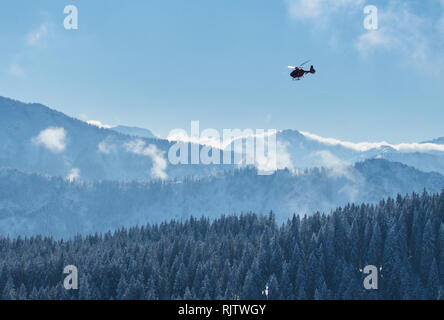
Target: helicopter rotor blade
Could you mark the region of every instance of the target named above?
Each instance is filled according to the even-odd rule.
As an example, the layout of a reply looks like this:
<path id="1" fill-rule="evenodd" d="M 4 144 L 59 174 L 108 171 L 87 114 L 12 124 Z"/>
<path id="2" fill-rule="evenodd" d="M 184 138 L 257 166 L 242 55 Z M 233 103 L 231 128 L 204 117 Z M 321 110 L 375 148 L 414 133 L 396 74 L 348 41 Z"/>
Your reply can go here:
<path id="1" fill-rule="evenodd" d="M 299 66 L 303 66 L 312 60 L 308 60 L 306 61 Z"/>
<path id="2" fill-rule="evenodd" d="M 289 69 L 296 69 L 296 67 L 294 66 L 288 66 Z"/>

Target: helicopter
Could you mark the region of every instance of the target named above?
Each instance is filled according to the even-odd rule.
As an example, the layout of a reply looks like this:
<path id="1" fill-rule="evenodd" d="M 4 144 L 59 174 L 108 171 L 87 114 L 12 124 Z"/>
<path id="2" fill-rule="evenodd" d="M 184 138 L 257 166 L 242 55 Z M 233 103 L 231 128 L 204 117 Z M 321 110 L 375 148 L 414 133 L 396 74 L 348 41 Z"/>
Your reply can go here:
<path id="1" fill-rule="evenodd" d="M 311 61 L 309 60 L 300 65 L 299 67 L 292 66 L 288 66 L 288 68 L 293 69 L 294 69 L 290 74 L 290 75 L 293 79 L 294 80 L 300 80 L 304 75 L 308 73 L 315 74 L 316 72 L 316 71 L 313 66 L 314 65 L 311 65 L 310 70 L 304 70 L 302 67 L 309 62 Z"/>

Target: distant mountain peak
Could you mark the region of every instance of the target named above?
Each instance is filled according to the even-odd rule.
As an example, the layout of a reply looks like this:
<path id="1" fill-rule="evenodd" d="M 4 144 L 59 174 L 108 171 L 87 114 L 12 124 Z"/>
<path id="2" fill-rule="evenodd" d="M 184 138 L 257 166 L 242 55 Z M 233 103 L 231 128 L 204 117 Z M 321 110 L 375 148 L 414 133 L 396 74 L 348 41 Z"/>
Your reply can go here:
<path id="1" fill-rule="evenodd" d="M 440 137 L 429 141 L 421 142 L 424 143 L 440 144 L 444 144 L 444 137 Z"/>
<path id="2" fill-rule="evenodd" d="M 143 128 L 129 126 L 119 125 L 120 126 L 111 127 L 110 129 L 120 133 L 132 136 L 144 138 L 157 138 L 150 130 Z"/>

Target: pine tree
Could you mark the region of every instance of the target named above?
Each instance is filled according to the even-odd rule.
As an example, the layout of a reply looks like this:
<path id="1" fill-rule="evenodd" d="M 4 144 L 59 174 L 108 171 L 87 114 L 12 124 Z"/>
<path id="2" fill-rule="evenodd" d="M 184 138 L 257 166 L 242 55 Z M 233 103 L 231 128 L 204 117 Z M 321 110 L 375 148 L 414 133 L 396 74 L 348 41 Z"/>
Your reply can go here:
<path id="1" fill-rule="evenodd" d="M 78 236 L 66 242 L 38 236 L 27 239 L 0 239 L 0 299 L 253 299 L 443 299 L 444 275 L 444 223 L 440 208 L 444 208 L 444 196 L 423 194 L 381 201 L 378 205 L 348 205 L 327 215 L 317 213 L 303 218 L 295 217 L 278 227 L 273 218 L 251 214 L 223 217 L 211 221 L 207 218 L 186 220 L 118 230 L 104 235 Z M 82 265 L 79 290 L 64 290 L 62 270 L 67 264 Z M 364 290 L 360 270 L 367 265 L 380 266 L 378 290 Z"/>
<path id="2" fill-rule="evenodd" d="M 267 284 L 267 299 L 272 300 L 277 300 L 281 298 L 281 288 L 279 283 L 275 275 L 273 273 Z"/>
<path id="3" fill-rule="evenodd" d="M 426 224 L 424 231 L 423 238 L 421 254 L 421 259 L 420 268 L 423 281 L 427 283 L 430 267 L 434 259 L 435 254 L 436 250 L 435 244 L 436 244 L 435 236 L 431 220 L 429 219 Z"/>
<path id="4" fill-rule="evenodd" d="M 427 284 L 428 296 L 429 299 L 437 299 L 438 297 L 440 287 L 439 278 L 438 267 L 435 259 L 433 259 L 433 261 L 430 267 L 429 272 Z"/>
<path id="5" fill-rule="evenodd" d="M 27 290 L 24 284 L 22 283 L 20 286 L 18 293 L 18 300 L 27 300 Z"/>
<path id="6" fill-rule="evenodd" d="M 263 292 L 265 289 L 265 283 L 262 287 L 261 283 L 257 279 L 254 272 L 250 271 L 247 274 L 244 285 L 242 290 L 241 299 L 244 300 L 260 300 L 264 299 L 264 295 Z"/>
<path id="7" fill-rule="evenodd" d="M 2 298 L 4 300 L 15 300 L 18 298 L 14 283 L 12 277 L 9 277 L 3 289 Z"/>

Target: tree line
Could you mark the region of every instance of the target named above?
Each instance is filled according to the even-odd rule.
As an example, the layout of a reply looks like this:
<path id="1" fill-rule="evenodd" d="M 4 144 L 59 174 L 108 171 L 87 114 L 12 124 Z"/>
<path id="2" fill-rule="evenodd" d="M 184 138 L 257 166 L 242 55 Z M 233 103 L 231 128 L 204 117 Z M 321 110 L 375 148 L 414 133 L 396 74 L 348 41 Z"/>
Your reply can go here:
<path id="1" fill-rule="evenodd" d="M 265 216 L 252 213 L 227 216 L 212 220 L 204 217 L 121 229 L 106 233 L 61 240 L 40 236 L 29 238 L 0 238 L 0 299 L 240 299 L 444 299 L 444 191 L 439 194 L 430 194 L 425 193 L 388 198 L 375 205 L 359 205 L 351 204 L 327 214 L 319 213 L 302 217 L 296 215 L 279 226 L 272 212 Z M 63 268 L 68 265 L 77 266 L 79 273 L 79 290 L 65 290 Z M 366 265 L 374 265 L 380 270 L 377 290 L 364 289 L 363 282 L 366 275 L 361 272 Z"/>

